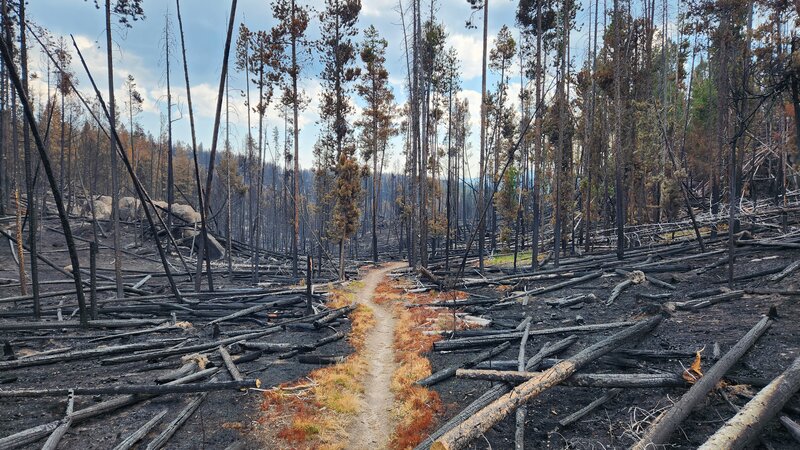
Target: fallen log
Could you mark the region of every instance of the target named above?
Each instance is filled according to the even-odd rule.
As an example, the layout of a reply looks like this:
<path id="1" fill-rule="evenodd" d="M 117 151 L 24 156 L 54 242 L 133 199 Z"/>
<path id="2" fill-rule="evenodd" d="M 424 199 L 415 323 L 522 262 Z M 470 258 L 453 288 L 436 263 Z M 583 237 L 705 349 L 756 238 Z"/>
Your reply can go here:
<path id="1" fill-rule="evenodd" d="M 241 389 L 259 387 L 260 383 L 258 379 L 245 379 L 230 381 L 186 384 L 176 385 L 167 384 L 157 385 L 125 385 L 101 387 L 85 387 L 42 389 L 28 389 L 6 390 L 0 391 L 0 398 L 26 397 L 30 398 L 62 396 L 71 391 L 76 395 L 122 395 L 126 394 L 149 395 L 159 395 L 177 393 L 191 393 Z M 205 369 L 218 371 L 218 368 Z"/>
<path id="2" fill-rule="evenodd" d="M 534 296 L 558 290 L 598 278 L 603 275 L 603 270 L 599 271 L 596 271 L 580 277 L 570 279 L 566 281 L 549 286 L 537 288 L 519 295 L 517 296 L 520 297 L 526 295 Z M 508 297 L 510 299 L 516 297 Z"/>
<path id="3" fill-rule="evenodd" d="M 51 329 L 74 328 L 80 328 L 81 326 L 79 321 L 68 320 L 70 321 L 36 322 L 10 322 L 0 323 L 0 331 L 15 331 L 34 330 Z M 140 327 L 144 325 L 158 325 L 164 323 L 166 319 L 127 319 L 123 320 L 88 320 L 88 327 L 93 328 L 133 328 Z"/>
<path id="4" fill-rule="evenodd" d="M 294 298 L 282 299 L 273 301 L 260 305 L 253 306 L 214 320 L 209 322 L 204 326 L 209 326 L 226 321 L 227 321 L 257 313 L 270 308 L 292 305 L 303 302 L 303 299 L 299 297 L 292 297 Z"/>
<path id="5" fill-rule="evenodd" d="M 0 448 L 11 450 L 24 446 L 37 441 L 50 434 L 61 425 L 62 421 L 60 419 L 55 421 L 51 422 L 27 429 L 0 439 Z"/>
<path id="6" fill-rule="evenodd" d="M 587 348 L 547 370 L 543 372 L 537 377 L 529 380 L 513 389 L 507 394 L 494 401 L 456 427 L 444 434 L 432 445 L 431 449 L 456 449 L 464 447 L 520 406 L 544 391 L 558 384 L 573 374 L 579 369 L 634 338 L 638 338 L 655 328 L 663 318 L 659 315 L 641 321 Z"/>
<path id="7" fill-rule="evenodd" d="M 579 420 L 592 411 L 617 396 L 623 389 L 618 388 L 610 390 L 600 397 L 595 400 L 585 407 L 577 411 L 558 421 L 560 427 L 566 427 Z"/>
<path id="8" fill-rule="evenodd" d="M 758 437 L 767 424 L 783 407 L 800 388 L 800 356 L 787 369 L 764 388 L 743 407 L 702 445 L 698 450 L 707 450 L 723 448 L 734 450 L 745 448 Z"/>
<path id="9" fill-rule="evenodd" d="M 507 384 L 497 384 L 488 390 L 477 399 L 471 403 L 455 416 L 441 426 L 429 436 L 416 446 L 413 450 L 428 450 L 434 442 L 436 440 L 460 424 L 490 403 L 511 390 L 511 386 Z M 573 335 L 552 344 L 547 341 L 535 355 L 528 359 L 525 369 L 530 370 L 536 369 L 544 358 L 558 353 L 564 350 L 570 346 L 577 340 L 577 336 Z"/>
<path id="10" fill-rule="evenodd" d="M 636 284 L 640 284 L 641 282 L 645 281 L 645 277 L 643 272 L 639 271 L 634 271 L 626 274 L 627 279 L 620 283 L 615 286 L 606 302 L 606 306 L 610 305 L 620 296 L 623 291 Z"/>
<path id="11" fill-rule="evenodd" d="M 121 333 L 111 334 L 113 335 L 103 336 L 99 337 L 88 340 L 87 343 L 91 343 L 118 338 L 144 334 L 155 332 L 160 332 L 172 330 L 182 330 L 182 328 L 177 326 L 172 325 L 168 322 L 161 323 L 162 324 L 152 328 L 147 329 Z"/>
<path id="12" fill-rule="evenodd" d="M 66 410 L 66 417 L 62 421 L 62 422 L 50 435 L 42 447 L 42 450 L 56 450 L 60 441 L 72 425 L 72 418 L 70 417 L 74 409 L 74 392 L 70 391 L 68 395 L 68 402 Z"/>
<path id="13" fill-rule="evenodd" d="M 418 269 L 419 273 L 430 281 L 434 283 L 439 286 L 441 286 L 441 281 L 438 277 L 425 267 L 423 266 L 419 266 Z"/>
<path id="14" fill-rule="evenodd" d="M 524 450 L 524 435 L 525 419 L 527 412 L 527 406 L 525 404 L 516 410 L 515 425 L 515 450 Z M 525 357 L 525 353 L 530 327 L 531 317 L 529 317 L 525 320 L 527 321 L 524 334 L 520 343 L 518 357 L 518 370 L 524 371 L 526 362 Z"/>
<path id="15" fill-rule="evenodd" d="M 696 259 L 700 259 L 722 254 L 728 251 L 725 249 L 721 249 L 712 251 L 694 254 L 670 259 L 648 263 L 639 264 L 633 267 L 632 269 L 646 271 L 652 268 L 672 264 L 678 262 L 682 262 Z"/>
<path id="16" fill-rule="evenodd" d="M 224 346 L 220 345 L 218 350 L 229 373 L 234 381 L 243 381 L 243 378 L 240 372 L 236 366 L 229 353 Z"/>
<path id="17" fill-rule="evenodd" d="M 356 305 L 355 304 L 334 310 L 330 312 L 330 313 L 312 322 L 313 327 L 318 329 L 326 326 L 338 318 L 350 313 L 351 312 L 356 309 Z"/>
<path id="18" fill-rule="evenodd" d="M 746 294 L 757 295 L 768 295 L 791 296 L 800 296 L 800 290 L 784 289 L 758 288 L 747 288 L 744 290 Z"/>
<path id="19" fill-rule="evenodd" d="M 796 442 L 800 443 L 800 424 L 798 424 L 794 421 L 788 417 L 784 415 L 779 418 L 780 422 L 784 426 Z"/>
<path id="20" fill-rule="evenodd" d="M 463 300 L 442 301 L 425 304 L 407 304 L 406 307 L 432 307 L 453 308 L 457 308 L 469 306 L 484 305 L 488 305 L 495 304 L 501 301 L 501 299 L 491 298 L 482 299 L 474 298 L 471 298 Z"/>
<path id="21" fill-rule="evenodd" d="M 283 352 L 291 350 L 295 344 L 285 343 L 262 342 L 254 341 L 245 341 L 240 344 L 248 349 L 255 349 L 268 352 Z"/>
<path id="22" fill-rule="evenodd" d="M 579 294 L 571 296 L 561 299 L 550 300 L 546 300 L 545 303 L 549 306 L 560 308 L 565 307 L 576 305 L 582 303 L 588 303 L 593 302 L 597 299 L 594 294 L 590 293 L 591 294 Z"/>
<path id="23" fill-rule="evenodd" d="M 687 382 L 679 375 L 671 374 L 631 374 L 627 373 L 609 374 L 583 374 L 577 373 L 563 381 L 561 385 L 571 387 L 616 388 L 648 388 L 681 387 L 689 386 Z M 534 372 L 499 370 L 459 369 L 456 373 L 456 377 L 464 379 L 488 381 L 501 381 L 516 384 L 522 383 L 541 376 L 541 372 Z"/>
<path id="24" fill-rule="evenodd" d="M 280 331 L 282 327 L 270 327 L 262 331 L 233 336 L 228 338 L 202 344 L 198 344 L 179 348 L 174 348 L 158 351 L 130 355 L 106 359 L 101 361 L 102 364 L 107 365 L 116 364 L 160 358 L 182 354 L 188 354 L 217 347 L 221 345 L 226 345 L 245 340 L 260 337 Z"/>
<path id="25" fill-rule="evenodd" d="M 780 272 L 769 277 L 768 280 L 772 282 L 777 282 L 783 280 L 783 279 L 799 269 L 800 269 L 800 260 L 797 260 L 787 266 Z"/>
<path id="26" fill-rule="evenodd" d="M 123 407 L 138 403 L 154 397 L 151 395 L 126 395 L 101 402 L 80 410 L 74 411 L 69 416 L 72 420 L 73 424 L 114 411 Z M 37 441 L 49 434 L 61 424 L 61 420 L 57 420 L 48 423 L 33 427 L 0 439 L 0 447 L 4 450 L 11 450 Z M 168 384 L 177 385 L 194 381 L 194 378 L 186 377 L 181 379 L 175 380 Z"/>
<path id="27" fill-rule="evenodd" d="M 69 362 L 121 353 L 125 353 L 143 350 L 149 350 L 175 344 L 186 339 L 172 339 L 153 342 L 148 342 L 90 349 L 73 351 L 51 355 L 38 356 L 8 361 L 0 361 L 0 370 L 5 370 L 42 365 L 52 364 L 60 362 Z"/>
<path id="28" fill-rule="evenodd" d="M 327 344 L 340 340 L 347 335 L 343 332 L 338 332 L 320 339 L 313 343 L 309 344 L 302 344 L 293 346 L 291 350 L 278 356 L 278 359 L 287 359 L 302 353 L 309 352 Z"/>
<path id="29" fill-rule="evenodd" d="M 416 382 L 419 386 L 427 387 L 448 379 L 456 374 L 457 369 L 473 367 L 475 365 L 483 361 L 499 354 L 507 350 L 511 346 L 511 342 L 504 342 L 499 345 L 476 355 L 472 358 L 456 366 L 447 367 L 436 372 L 427 377 Z"/>
<path id="30" fill-rule="evenodd" d="M 168 409 L 164 409 L 135 431 L 118 444 L 113 450 L 128 450 L 148 434 L 167 413 Z"/>
<path id="31" fill-rule="evenodd" d="M 195 372 L 198 368 L 198 365 L 196 361 L 191 361 L 184 364 L 179 368 L 168 372 L 160 376 L 156 379 L 156 383 L 161 384 L 183 377 Z"/>
<path id="32" fill-rule="evenodd" d="M 189 403 L 184 409 L 180 411 L 176 418 L 171 421 L 162 433 L 147 445 L 146 450 L 157 450 L 163 447 L 175 433 L 195 412 L 206 397 L 208 393 L 204 393 L 189 402 Z"/>
<path id="33" fill-rule="evenodd" d="M 338 364 L 344 362 L 346 358 L 345 356 L 334 356 L 312 355 L 298 355 L 298 363 L 308 364 L 323 365 L 329 365 Z"/>
<path id="34" fill-rule="evenodd" d="M 642 298 L 650 300 L 661 300 L 668 299 L 672 297 L 672 294 L 668 293 L 650 294 L 652 293 L 637 293 L 636 296 L 638 298 Z"/>
<path id="35" fill-rule="evenodd" d="M 744 294 L 744 290 L 734 290 L 710 297 L 700 298 L 685 302 L 676 302 L 675 304 L 678 309 L 687 310 L 695 310 L 704 308 L 725 301 L 741 298 Z"/>
<path id="36" fill-rule="evenodd" d="M 771 275 L 779 273 L 785 269 L 785 267 L 781 267 L 779 266 L 755 271 L 751 273 L 741 274 L 733 277 L 733 281 L 739 281 Z M 717 283 L 723 283 L 728 280 L 723 280 L 721 281 L 714 281 Z"/>
<path id="37" fill-rule="evenodd" d="M 522 338 L 524 333 L 522 331 L 501 334 L 440 341 L 434 343 L 434 349 L 440 351 L 474 347 L 493 344 L 498 342 L 515 341 Z M 603 324 L 599 324 L 581 325 L 539 330 L 530 330 L 529 335 L 543 335 L 565 333 L 598 331 L 626 327 L 631 326 L 637 322 L 615 322 Z"/>
<path id="38" fill-rule="evenodd" d="M 766 331 L 772 324 L 776 315 L 774 308 L 753 327 L 720 359 L 668 410 L 655 419 L 641 439 L 630 448 L 634 450 L 643 450 L 657 446 L 666 444 L 669 438 L 699 402 L 701 402 L 725 375 Z"/>
<path id="39" fill-rule="evenodd" d="M 647 281 L 654 285 L 670 290 L 677 290 L 676 286 L 669 283 L 663 281 L 655 277 L 645 274 L 647 273 L 642 272 L 642 273 Z M 614 271 L 619 274 L 627 277 L 631 277 L 633 272 L 640 272 L 642 271 L 627 271 L 619 268 Z"/>

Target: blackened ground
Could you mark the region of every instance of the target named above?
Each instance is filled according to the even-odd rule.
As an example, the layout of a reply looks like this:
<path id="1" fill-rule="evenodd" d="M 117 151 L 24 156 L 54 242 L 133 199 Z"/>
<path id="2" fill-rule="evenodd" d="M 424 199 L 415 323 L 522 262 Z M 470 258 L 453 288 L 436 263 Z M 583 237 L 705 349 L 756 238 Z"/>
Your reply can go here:
<path id="1" fill-rule="evenodd" d="M 258 424 L 262 394 L 252 389 L 246 392 L 232 391 L 210 392 L 199 408 L 167 444 L 168 449 L 222 449 L 240 440 L 246 448 L 262 448 L 257 429 L 270 424 Z M 88 387 L 154 383 L 157 377 L 181 366 L 180 355 L 154 361 L 144 361 L 113 365 L 101 365 L 101 358 L 25 368 L 0 372 L 0 379 L 16 377 L 16 382 L 0 385 L 0 389 Z M 160 433 L 164 428 L 196 394 L 167 394 L 73 425 L 59 444 L 60 449 L 110 449 L 165 408 L 170 411 L 140 443 L 141 449 Z M 99 343 L 88 343 L 89 338 L 134 330 L 56 330 L 0 332 L 0 344 L 8 341 L 18 355 L 69 346 L 77 350 L 105 345 L 111 346 L 167 338 L 190 338 L 188 345 L 212 341 L 212 329 L 202 325 L 210 319 L 185 316 L 177 311 L 177 321 L 189 321 L 194 325 L 187 329 L 109 340 Z M 0 399 L 0 438 L 25 429 L 64 418 L 66 397 Z M 265 354 L 256 360 L 236 365 L 247 378 L 259 378 L 265 389 L 299 379 L 320 366 L 301 364 L 296 357 L 282 361 L 274 354 Z M 282 320 L 268 314 L 302 315 L 302 304 L 293 307 L 260 312 L 245 319 L 220 324 L 221 336 L 262 328 L 268 320 Z M 135 271 L 160 273 L 164 271 L 157 259 L 151 241 L 139 249 L 148 256 L 124 255 L 125 282 L 134 283 L 145 276 Z M 290 326 L 285 330 L 257 340 L 279 343 L 306 344 L 334 333 L 331 327 L 313 331 Z M 45 256 L 63 266 L 69 264 L 61 235 L 46 228 L 40 240 L 40 249 Z M 8 303 L 0 304 L 0 321 L 32 320 L 31 302 L 23 302 L 16 306 Z M 18 273 L 5 238 L 0 238 L 0 279 L 17 279 Z M 352 350 L 346 340 L 342 339 L 317 349 L 313 354 L 328 355 L 348 355 Z M 54 312 L 60 302 L 75 303 L 75 295 L 41 299 L 48 320 L 55 320 Z M 112 276 L 113 252 L 102 248 L 97 262 L 103 275 Z M 77 396 L 75 410 L 114 398 L 110 396 Z M 228 281 L 223 266 L 216 277 L 217 287 L 248 287 L 248 281 Z M 65 276 L 41 263 L 41 280 L 64 280 Z M 166 280 L 155 277 L 144 286 L 154 292 L 167 292 Z M 0 285 L 0 299 L 19 295 L 19 287 Z M 42 293 L 70 289 L 73 285 L 42 285 Z M 349 333 L 350 323 L 345 318 L 331 324 L 339 331 Z M 82 263 L 88 268 L 88 244 L 78 243 Z M 179 280 L 182 292 L 193 292 L 192 285 L 185 276 Z M 133 243 L 132 228 L 127 226 L 123 244 Z M 167 312 L 160 315 L 141 314 L 136 317 L 171 319 Z M 224 367 L 218 374 L 218 381 L 227 381 L 231 378 Z M 74 307 L 70 306 L 62 309 L 65 320 L 73 313 Z M 77 230 L 79 236 L 90 237 L 85 227 Z M 98 294 L 101 300 L 113 296 L 110 291 Z M 210 365 L 223 365 L 220 359 L 212 357 Z M 44 439 L 24 448 L 40 448 Z M 149 367 L 163 367 L 159 370 L 143 370 Z M 173 265 L 180 266 L 177 258 L 173 257 Z M 97 284 L 108 285 L 109 281 L 102 280 Z M 126 315 L 118 315 L 104 318 L 122 318 Z M 211 355 L 214 350 L 202 352 Z"/>
<path id="2" fill-rule="evenodd" d="M 800 306 L 796 298 L 767 295 L 747 295 L 741 299 L 721 303 L 694 312 L 677 311 L 642 341 L 624 348 L 694 352 L 703 348 L 703 368 L 708 369 L 713 364 L 712 347 L 718 342 L 722 355 L 775 305 L 780 318 L 729 373 L 734 376 L 772 379 L 788 367 L 800 350 Z M 578 422 L 558 430 L 558 421 L 603 395 L 605 390 L 596 388 L 555 387 L 529 403 L 526 425 L 526 448 L 628 448 L 644 428 L 649 414 L 654 414 L 680 397 L 686 389 L 628 389 Z M 638 285 L 626 290 L 610 307 L 604 304 L 614 286 L 621 281 L 621 277 L 603 277 L 572 288 L 549 293 L 533 299 L 525 307 L 518 303 L 510 308 L 486 312 L 485 316 L 503 324 L 517 324 L 526 316 L 533 317 L 531 330 L 573 325 L 578 314 L 589 324 L 631 320 L 642 317 L 643 313 L 658 311 L 662 302 L 687 300 L 687 294 L 726 285 L 727 265 L 703 274 L 686 278 L 684 274 L 655 274 L 658 278 L 675 284 L 677 289 L 669 300 L 657 301 L 636 298 L 639 293 L 662 293 L 670 291 L 648 284 Z M 684 422 L 681 430 L 671 437 L 672 448 L 685 449 L 696 448 L 735 413 L 719 394 L 712 394 L 704 405 Z M 485 391 L 492 383 L 452 378 L 434 387 L 440 394 L 446 409 L 439 423 L 444 423 Z M 644 373 L 654 371 L 681 372 L 692 363 L 693 358 L 633 361 L 640 367 L 630 367 L 622 361 L 606 358 L 585 368 L 581 372 Z M 766 249 L 750 252 L 738 259 L 736 275 L 784 266 L 800 257 L 799 251 Z M 480 439 L 472 443 L 473 448 L 501 448 L 513 448 L 514 415 L 506 418 Z M 772 421 L 761 437 L 775 449 L 797 448 L 797 444 L 776 421 Z M 576 309 L 549 307 L 543 300 L 593 292 L 599 300 Z M 798 289 L 800 276 L 796 273 L 778 283 L 770 283 L 763 277 L 737 282 L 734 288 L 755 287 Z M 434 371 L 467 360 L 473 353 L 447 353 L 433 352 L 430 356 Z M 579 341 L 558 357 L 568 357 L 614 332 L 579 333 Z M 556 334 L 545 336 L 530 336 L 526 350 L 527 356 L 533 355 L 545 342 L 563 339 L 568 334 Z M 516 360 L 519 349 L 517 344 L 494 360 Z M 718 255 L 705 259 L 689 261 L 694 268 L 707 265 L 718 259 Z M 490 288 L 473 292 L 499 297 L 499 293 Z M 743 405 L 747 399 L 733 397 L 734 404 Z M 528 289 L 556 282 L 534 283 Z M 796 396 L 789 405 L 800 405 Z M 797 421 L 798 415 L 788 414 Z"/>

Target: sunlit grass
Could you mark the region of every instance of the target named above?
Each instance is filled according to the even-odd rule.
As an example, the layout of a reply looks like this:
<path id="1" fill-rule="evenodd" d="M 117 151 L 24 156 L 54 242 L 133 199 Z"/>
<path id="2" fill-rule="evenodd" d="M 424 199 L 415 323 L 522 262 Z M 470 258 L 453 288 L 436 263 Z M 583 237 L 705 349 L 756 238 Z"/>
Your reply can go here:
<path id="1" fill-rule="evenodd" d="M 342 363 L 314 370 L 303 380 L 284 385 L 280 389 L 265 392 L 262 407 L 261 427 L 266 444 L 282 448 L 305 449 L 341 449 L 346 447 L 348 441 L 347 426 L 360 407 L 360 397 L 364 390 L 362 382 L 368 370 L 368 362 L 364 353 L 366 334 L 375 322 L 372 309 L 360 304 L 349 316 L 352 326 L 348 340 L 355 351 Z M 338 308 L 350 305 L 354 293 L 336 289 L 329 298 L 328 307 Z"/>
<path id="2" fill-rule="evenodd" d="M 486 258 L 485 264 L 495 266 L 513 266 L 514 260 L 514 255 L 512 251 L 511 253 L 499 253 Z M 517 253 L 517 265 L 519 266 L 530 265 L 533 257 L 529 249 L 528 251 Z M 539 253 L 538 258 L 539 262 L 543 262 L 546 257 L 546 253 Z"/>

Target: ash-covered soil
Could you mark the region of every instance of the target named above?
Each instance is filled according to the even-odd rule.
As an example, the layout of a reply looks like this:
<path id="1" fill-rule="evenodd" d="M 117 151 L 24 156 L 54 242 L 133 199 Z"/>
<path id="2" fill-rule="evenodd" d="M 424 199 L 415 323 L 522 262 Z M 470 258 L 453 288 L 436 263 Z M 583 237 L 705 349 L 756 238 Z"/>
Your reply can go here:
<path id="1" fill-rule="evenodd" d="M 183 304 L 195 314 L 176 308 L 157 309 L 158 302 L 136 301 L 134 293 L 124 300 L 105 301 L 115 296 L 112 290 L 97 293 L 103 319 L 145 318 L 184 323 L 184 328 L 91 342 L 91 339 L 155 326 L 115 329 L 59 329 L 12 331 L 0 331 L 0 344 L 8 344 L 16 357 L 66 347 L 77 350 L 171 339 L 170 345 L 191 345 L 214 341 L 215 329 L 204 324 L 213 319 L 264 302 L 287 297 L 267 293 L 261 298 L 238 298 L 230 294 L 223 295 L 225 305 L 206 310 L 201 305 L 217 301 L 209 296 L 202 297 L 197 305 Z M 198 409 L 167 443 L 166 449 L 222 449 L 234 444 L 241 448 L 261 448 L 259 429 L 270 425 L 259 421 L 262 394 L 256 390 L 241 391 L 228 390 L 209 393 Z M 0 389 L 95 387 L 140 384 L 153 385 L 157 378 L 180 367 L 182 355 L 113 365 L 101 364 L 104 359 L 126 355 L 115 355 L 0 371 Z M 143 448 L 160 433 L 197 394 L 166 394 L 72 425 L 57 447 L 65 449 L 110 449 L 161 411 L 167 408 L 168 414 L 133 448 Z M 0 438 L 40 425 L 62 419 L 66 413 L 67 397 L 0 398 Z M 320 366 L 300 363 L 297 356 L 283 360 L 275 353 L 265 353 L 253 360 L 236 364 L 244 378 L 259 378 L 262 390 L 299 379 Z M 261 330 L 276 323 L 302 318 L 305 304 L 272 308 L 219 324 L 218 339 L 245 332 Z M 126 284 L 134 284 L 150 273 L 164 273 L 151 241 L 145 240 L 144 246 L 134 246 L 133 226 L 126 226 L 122 245 L 132 245 L 124 255 L 123 267 Z M 290 323 L 280 331 L 254 340 L 273 343 L 308 344 L 338 331 L 349 333 L 350 325 L 346 315 L 316 330 L 308 324 Z M 69 260 L 61 234 L 51 229 L 59 227 L 54 220 L 47 220 L 38 245 L 42 254 L 60 267 L 66 266 Z M 5 240 L 0 248 L 0 281 L 0 298 L 19 297 L 18 270 Z M 75 293 L 42 299 L 43 318 L 48 321 L 58 321 L 59 310 L 63 320 L 77 319 Z M 0 303 L 0 324 L 33 320 L 32 301 Z M 41 283 L 41 293 L 74 289 L 71 279 L 40 262 L 40 281 L 68 280 L 58 284 Z M 215 263 L 217 289 L 252 288 L 248 274 L 237 273 L 233 280 L 228 279 L 224 261 Z M 113 277 L 113 251 L 102 246 L 98 259 L 99 286 L 110 286 L 114 283 L 105 277 Z M 352 350 L 345 338 L 303 354 L 310 355 L 348 355 Z M 222 367 L 216 376 L 218 381 L 232 380 L 215 348 L 199 352 L 210 358 L 206 367 Z M 165 277 L 156 275 L 140 288 L 154 294 L 170 292 Z M 116 397 L 107 395 L 76 396 L 74 408 L 78 410 Z M 88 243 L 78 241 L 79 254 L 88 279 Z M 193 293 L 193 283 L 185 276 L 175 276 L 183 293 Z M 237 345 L 227 347 L 234 358 L 254 352 Z M 286 261 L 268 260 L 262 264 L 282 267 L 281 277 L 288 273 Z M 77 227 L 77 237 L 91 238 L 90 227 Z M 41 447 L 46 437 L 21 448 L 32 449 Z M 133 306 L 153 306 L 149 312 L 134 311 Z M 175 267 L 182 267 L 174 253 L 170 259 Z M 278 283 L 267 288 L 274 291 L 284 288 Z M 101 239 L 101 245 L 111 245 L 109 237 Z M 267 273 L 261 280 L 269 283 L 273 278 Z M 245 273 L 248 266 L 240 259 Z M 11 359 L 4 355 L 0 361 Z"/>
<path id="2" fill-rule="evenodd" d="M 687 300 L 691 294 L 710 289 L 727 287 L 727 264 L 699 275 L 691 274 L 690 270 L 711 264 L 725 254 L 682 262 L 683 270 L 647 274 L 676 285 L 677 290 L 671 291 L 646 283 L 629 288 L 611 305 L 604 304 L 614 286 L 624 278 L 607 274 L 580 285 L 532 297 L 524 307 L 521 301 L 504 308 L 471 311 L 495 322 L 490 328 L 500 329 L 517 325 L 527 316 L 533 317 L 531 330 L 632 320 L 664 311 L 669 317 L 641 341 L 621 348 L 686 352 L 685 358 L 638 358 L 614 352 L 583 369 L 579 373 L 681 373 L 695 360 L 691 355 L 702 348 L 702 366 L 705 371 L 714 363 L 714 345 L 718 345 L 722 356 L 774 305 L 780 317 L 729 373 L 731 380 L 753 378 L 768 382 L 788 367 L 800 352 L 800 307 L 797 296 L 749 295 L 694 311 L 667 311 L 667 303 Z M 623 389 L 620 394 L 572 425 L 561 428 L 557 422 L 603 395 L 607 389 L 566 387 L 560 386 L 549 390 L 529 403 L 525 431 L 527 448 L 627 448 L 641 435 L 648 421 L 662 409 L 678 399 L 686 388 Z M 671 437 L 671 448 L 689 449 L 698 447 L 735 412 L 720 394 L 715 393 L 683 423 L 682 428 Z M 491 382 L 452 378 L 434 386 L 446 408 L 438 423 L 444 423 L 491 387 Z M 800 250 L 741 247 L 735 271 L 737 276 L 785 266 L 800 257 Z M 515 424 L 513 413 L 472 444 L 471 448 L 513 448 Z M 796 290 L 800 282 L 800 271 L 779 282 L 771 283 L 763 276 L 735 282 L 734 289 L 757 288 Z M 762 441 L 775 449 L 797 448 L 797 444 L 777 420 L 773 420 L 762 435 Z M 464 362 L 480 349 L 448 352 L 433 351 L 430 355 L 434 371 Z M 614 333 L 610 330 L 599 332 L 579 332 L 577 342 L 557 357 L 567 357 Z M 545 305 L 546 300 L 588 293 L 596 294 L 596 301 L 571 307 L 558 308 Z M 525 349 L 528 357 L 536 353 L 545 342 L 561 340 L 571 332 L 541 336 L 531 336 Z M 800 400 L 795 395 L 783 412 L 796 420 L 800 417 Z M 519 341 L 492 361 L 517 360 Z M 492 288 L 468 290 L 481 295 L 499 298 L 505 295 Z M 650 300 L 639 295 L 672 293 L 668 299 Z M 527 289 L 554 284 L 562 280 L 529 283 Z M 748 398 L 728 395 L 734 404 L 742 407 Z M 600 266 L 583 269 L 584 274 Z M 698 250 L 687 248 L 685 255 Z M 755 393 L 759 389 L 750 387 L 748 391 Z"/>

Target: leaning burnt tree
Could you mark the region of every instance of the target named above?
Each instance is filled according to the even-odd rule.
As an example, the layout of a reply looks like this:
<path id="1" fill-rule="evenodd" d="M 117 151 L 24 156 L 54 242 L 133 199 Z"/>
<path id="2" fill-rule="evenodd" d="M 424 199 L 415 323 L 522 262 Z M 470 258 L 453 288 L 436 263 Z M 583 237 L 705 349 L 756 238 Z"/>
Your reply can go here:
<path id="1" fill-rule="evenodd" d="M 30 103 L 28 99 L 26 89 L 19 74 L 17 73 L 13 56 L 7 42 L 4 37 L 0 36 L 0 50 L 7 72 L 22 105 L 26 123 L 28 124 L 40 157 L 41 165 L 44 171 L 50 187 L 64 234 L 72 268 L 71 272 L 73 276 L 78 304 L 80 321 L 82 325 L 88 325 L 88 318 L 80 271 L 80 263 L 75 245 L 69 220 L 57 182 Z M 37 259 L 32 254 L 32 260 Z M 24 20 L 21 24 L 24 28 Z"/>

